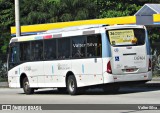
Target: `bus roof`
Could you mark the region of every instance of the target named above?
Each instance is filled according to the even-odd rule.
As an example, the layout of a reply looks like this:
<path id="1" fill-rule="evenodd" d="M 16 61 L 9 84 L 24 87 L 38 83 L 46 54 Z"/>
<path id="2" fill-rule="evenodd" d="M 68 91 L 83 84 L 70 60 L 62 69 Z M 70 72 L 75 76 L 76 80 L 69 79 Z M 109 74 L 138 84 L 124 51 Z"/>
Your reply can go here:
<path id="1" fill-rule="evenodd" d="M 97 28 L 107 26 L 109 25 L 101 24 L 96 24 L 94 25 L 85 25 L 79 26 L 67 27 L 59 29 L 55 29 L 46 31 L 45 33 L 51 33 L 62 32 L 71 31 L 82 30 L 86 29 Z"/>
<path id="2" fill-rule="evenodd" d="M 25 36 L 15 37 L 11 39 L 10 43 L 13 42 L 19 42 L 26 41 L 39 40 L 46 39 L 57 38 L 69 36 L 83 35 L 92 34 L 100 33 L 100 30 L 98 30 L 102 28 L 109 29 L 113 29 L 128 28 L 144 28 L 144 26 L 142 25 L 116 25 L 110 26 L 103 24 L 98 24 L 94 25 L 88 25 L 76 26 L 63 28 L 59 29 L 49 30 L 45 32 L 43 32 L 37 35 L 33 35 Z M 73 33 L 68 33 L 68 32 L 72 32 Z"/>

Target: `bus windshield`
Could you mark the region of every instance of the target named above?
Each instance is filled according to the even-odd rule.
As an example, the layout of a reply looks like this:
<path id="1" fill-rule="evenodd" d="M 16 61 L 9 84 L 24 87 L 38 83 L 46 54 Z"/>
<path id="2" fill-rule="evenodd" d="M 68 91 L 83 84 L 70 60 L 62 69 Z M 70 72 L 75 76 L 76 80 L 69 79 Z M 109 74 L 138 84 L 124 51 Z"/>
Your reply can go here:
<path id="1" fill-rule="evenodd" d="M 113 46 L 125 46 L 130 45 L 128 46 L 135 45 L 144 45 L 145 41 L 145 30 L 143 29 L 136 29 L 138 28 L 134 29 L 130 28 L 131 29 L 119 29 L 107 30 L 106 33 L 109 38 L 110 44 Z"/>

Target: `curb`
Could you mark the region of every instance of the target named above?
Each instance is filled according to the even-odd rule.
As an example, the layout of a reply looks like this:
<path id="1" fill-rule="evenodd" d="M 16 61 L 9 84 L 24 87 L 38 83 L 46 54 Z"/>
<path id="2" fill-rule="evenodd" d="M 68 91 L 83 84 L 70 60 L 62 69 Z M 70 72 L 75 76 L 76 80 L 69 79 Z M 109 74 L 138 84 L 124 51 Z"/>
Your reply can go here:
<path id="1" fill-rule="evenodd" d="M 0 88 L 8 88 L 9 86 L 8 87 L 8 82 L 0 82 Z"/>
<path id="2" fill-rule="evenodd" d="M 152 81 L 160 81 L 160 77 L 155 77 L 157 78 L 152 78 Z"/>

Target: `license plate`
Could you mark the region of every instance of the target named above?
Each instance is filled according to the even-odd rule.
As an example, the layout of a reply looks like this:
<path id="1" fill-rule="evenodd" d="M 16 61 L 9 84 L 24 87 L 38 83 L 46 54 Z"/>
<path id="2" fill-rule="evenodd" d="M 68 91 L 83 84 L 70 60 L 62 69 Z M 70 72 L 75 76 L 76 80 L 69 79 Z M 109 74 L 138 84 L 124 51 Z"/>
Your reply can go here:
<path id="1" fill-rule="evenodd" d="M 134 72 L 134 69 L 126 69 L 126 72 Z"/>

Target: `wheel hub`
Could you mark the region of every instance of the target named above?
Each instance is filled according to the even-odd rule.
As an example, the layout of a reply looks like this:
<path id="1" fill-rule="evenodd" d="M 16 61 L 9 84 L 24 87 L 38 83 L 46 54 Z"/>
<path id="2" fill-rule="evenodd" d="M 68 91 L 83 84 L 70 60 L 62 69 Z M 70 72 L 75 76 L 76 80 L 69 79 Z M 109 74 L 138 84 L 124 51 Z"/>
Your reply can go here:
<path id="1" fill-rule="evenodd" d="M 70 80 L 69 85 L 69 87 L 70 91 L 74 91 L 74 89 L 75 85 L 73 80 Z"/>
<path id="2" fill-rule="evenodd" d="M 27 92 L 29 89 L 29 82 L 25 82 L 24 87 Z"/>

